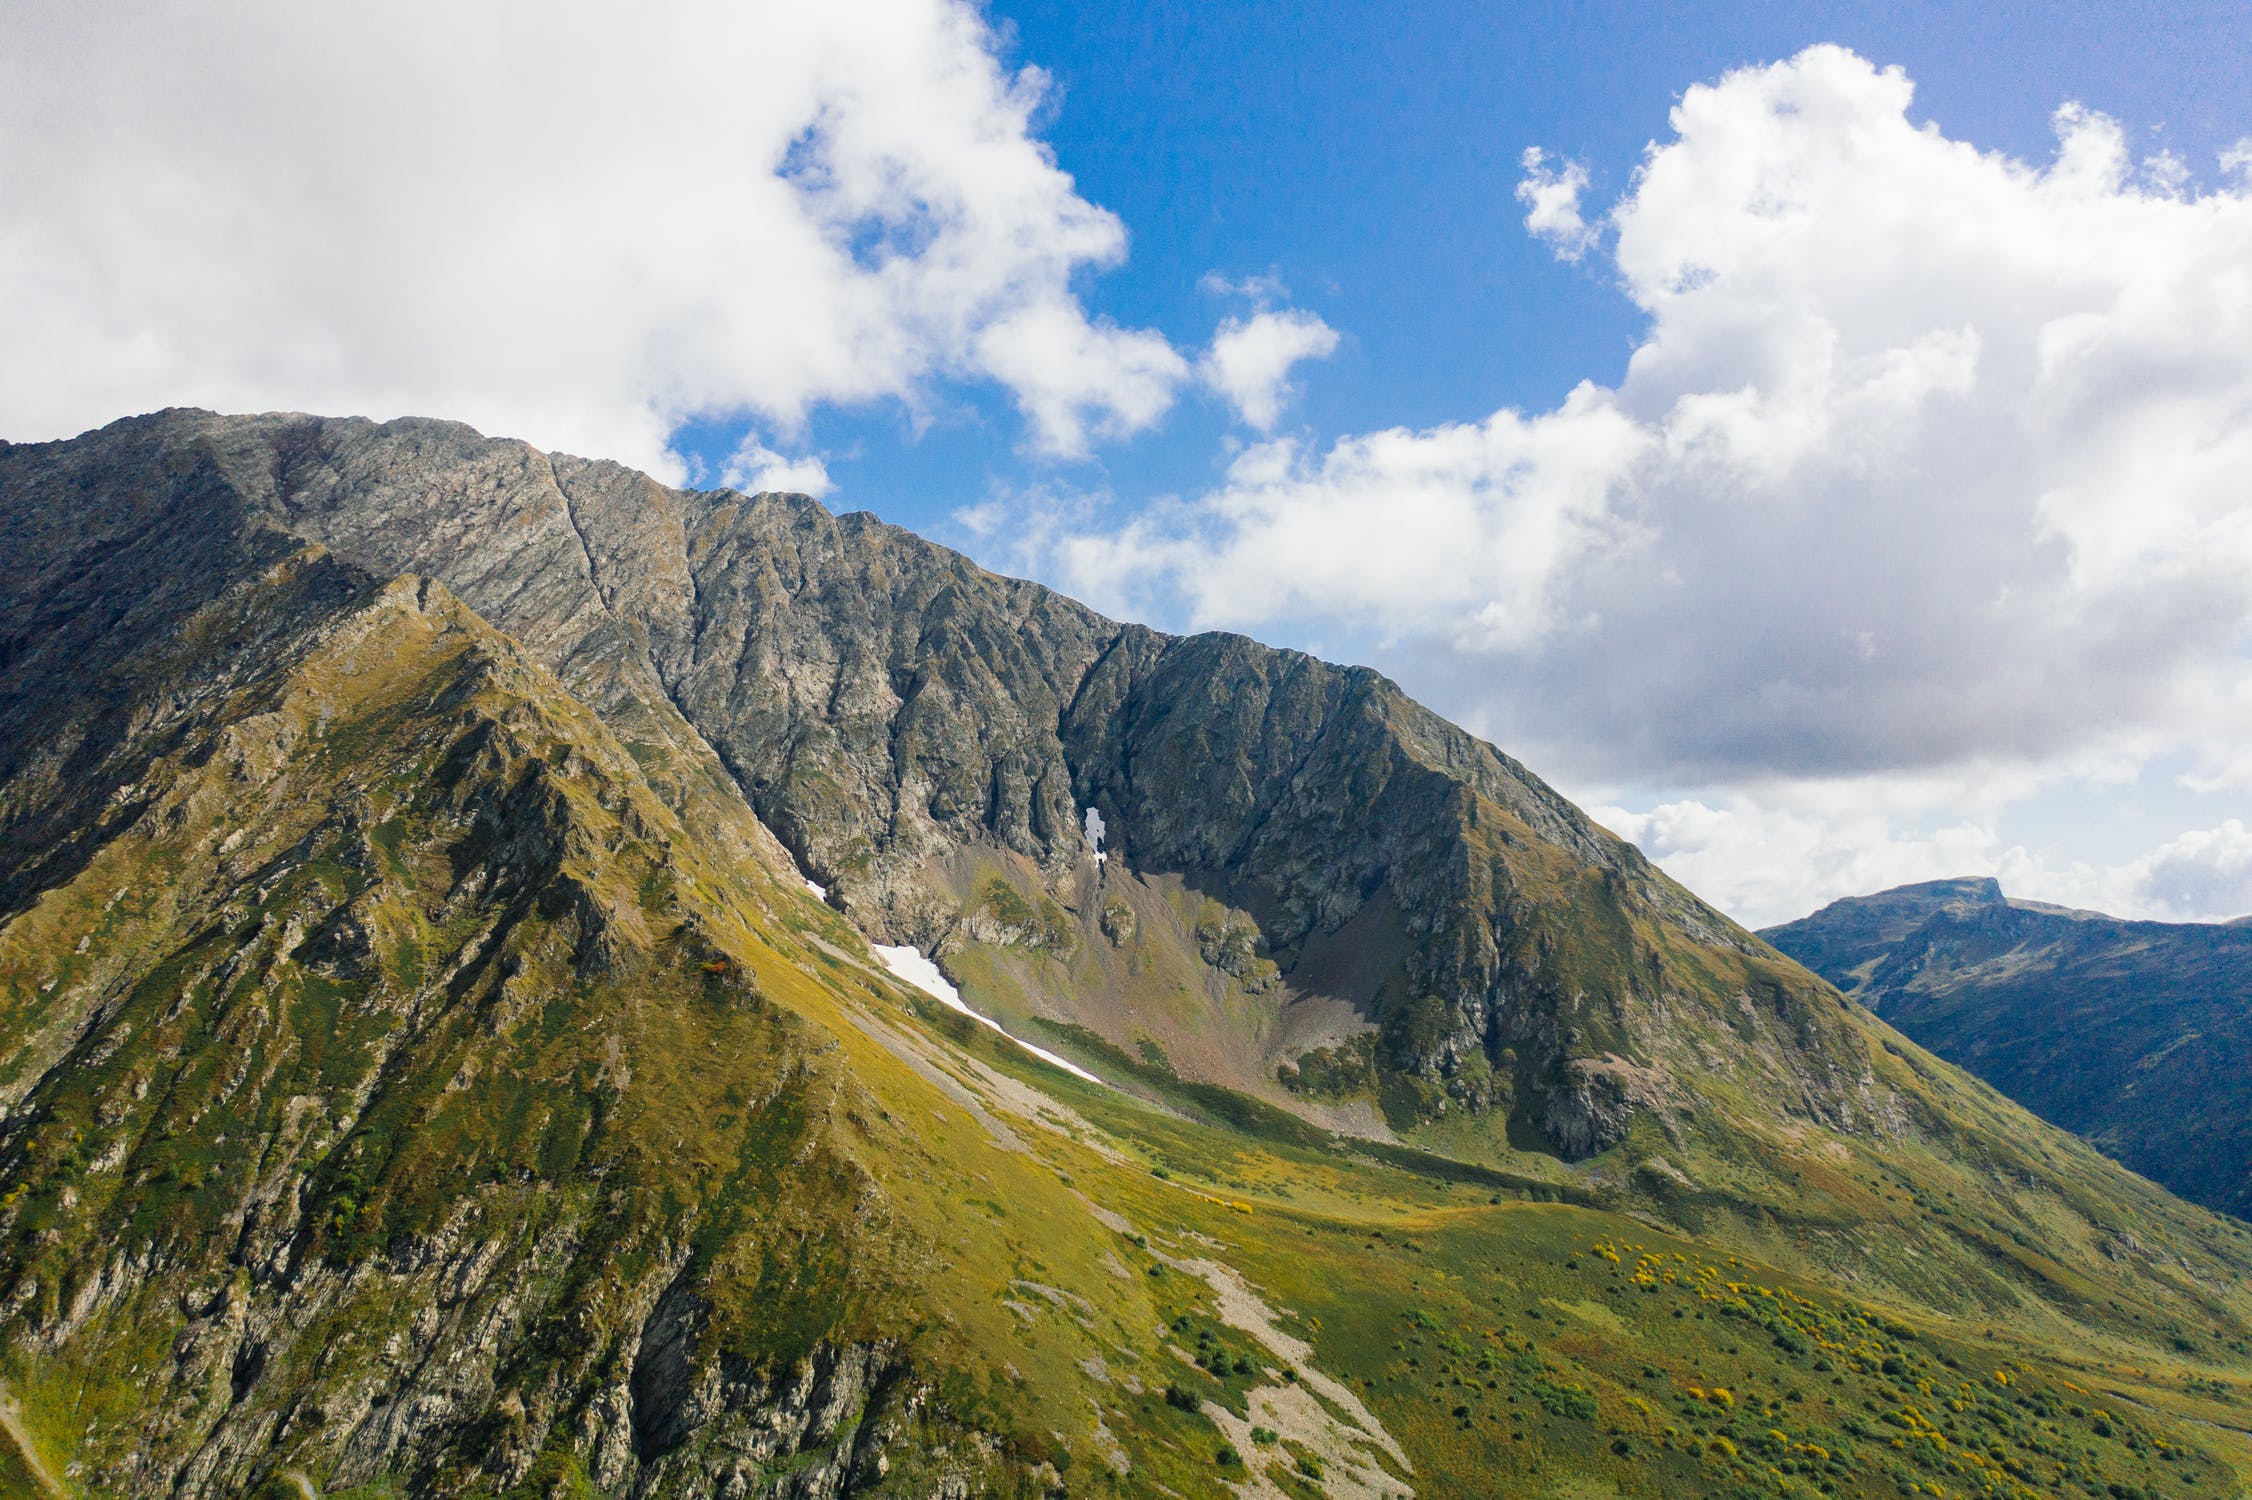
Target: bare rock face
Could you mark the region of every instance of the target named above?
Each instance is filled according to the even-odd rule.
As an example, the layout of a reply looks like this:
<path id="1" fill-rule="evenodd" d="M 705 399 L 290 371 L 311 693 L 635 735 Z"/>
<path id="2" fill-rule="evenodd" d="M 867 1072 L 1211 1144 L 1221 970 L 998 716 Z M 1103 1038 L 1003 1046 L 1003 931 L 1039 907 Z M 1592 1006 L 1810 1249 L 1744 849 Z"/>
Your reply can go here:
<path id="1" fill-rule="evenodd" d="M 805 1455 L 808 1461 L 793 1465 L 786 1492 L 790 1500 L 829 1500 L 866 1486 L 881 1473 L 884 1451 L 899 1435 L 904 1364 L 896 1347 L 886 1344 L 820 1345 L 786 1371 L 768 1373 L 737 1359 L 698 1360 L 699 1333 L 707 1310 L 693 1291 L 678 1282 L 660 1297 L 642 1331 L 627 1390 L 633 1452 L 610 1448 L 595 1465 L 596 1482 L 655 1500 L 697 1483 L 752 1494 L 778 1464 Z"/>
<path id="2" fill-rule="evenodd" d="M 1631 1111 L 1578 1063 L 1611 1055 L 1661 1065 L 1662 1016 L 1719 964 L 1732 975 L 1698 1004 L 1724 1018 L 1768 950 L 1665 878 L 1517 763 L 1413 703 L 1383 677 L 1222 634 L 1178 638 L 1108 620 L 1036 584 L 1006 579 L 867 515 L 834 516 L 806 497 L 672 491 L 620 466 L 544 454 L 452 424 L 168 413 L 121 423 L 71 444 L 10 451 L 0 463 L 21 526 L 50 527 L 65 509 L 84 515 L 77 541 L 44 530 L 33 553 L 53 560 L 13 591 L 46 602 L 56 589 L 122 594 L 125 573 L 164 579 L 147 608 L 186 608 L 224 551 L 300 538 L 373 577 L 428 574 L 522 644 L 625 737 L 701 737 L 768 828 L 871 935 L 937 950 L 972 920 L 975 895 L 935 873 L 967 849 L 1021 856 L 1059 888 L 1084 851 L 1083 809 L 1105 820 L 1113 868 L 1178 879 L 1256 920 L 1256 931 L 1204 945 L 1203 961 L 1272 1005 L 1307 992 L 1340 998 L 1380 1033 L 1379 1064 L 1418 1081 L 1423 1111 L 1507 1106 L 1559 1152 L 1577 1157 L 1617 1140 Z M 1803 1084 L 1844 1112 L 1824 1064 L 1780 1060 L 1795 1099 Z M 1833 1002 L 1813 993 L 1781 1002 L 1805 1010 Z M 158 553 L 192 558 L 183 578 Z"/>

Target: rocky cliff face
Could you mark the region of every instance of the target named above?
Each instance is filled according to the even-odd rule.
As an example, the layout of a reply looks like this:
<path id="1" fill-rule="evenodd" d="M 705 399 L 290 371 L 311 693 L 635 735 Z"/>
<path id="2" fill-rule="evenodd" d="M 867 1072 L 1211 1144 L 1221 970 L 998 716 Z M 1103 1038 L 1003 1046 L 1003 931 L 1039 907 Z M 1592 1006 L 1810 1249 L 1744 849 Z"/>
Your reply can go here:
<path id="1" fill-rule="evenodd" d="M 1637 1114 L 1668 1114 L 1651 1068 L 1695 1065 L 1694 1054 L 1663 1055 L 1688 1020 L 1737 1030 L 1746 997 L 1782 1021 L 1766 1059 L 1793 1106 L 1837 1122 L 1867 1115 L 1860 1081 L 1812 1039 L 1831 1000 L 1768 965 L 1761 945 L 1674 885 L 1513 761 L 1415 705 L 1382 677 L 1221 635 L 1176 638 L 1110 621 L 1037 585 L 992 576 L 961 557 L 861 514 L 837 518 L 803 497 L 673 492 L 621 467 L 542 454 L 453 425 L 168 414 L 121 424 L 66 448 L 11 454 L 6 481 L 39 527 L 71 514 L 81 530 L 29 539 L 71 577 L 18 581 L 26 599 L 73 587 L 109 600 L 126 572 L 186 593 L 230 564 L 152 554 L 185 530 L 199 549 L 311 543 L 372 576 L 431 575 L 525 647 L 625 737 L 708 741 L 757 815 L 871 935 L 943 950 L 970 944 L 982 854 L 1009 854 L 1028 896 L 1075 895 L 1070 869 L 1087 858 L 1082 811 L 1095 807 L 1110 830 L 1111 878 L 1173 879 L 1236 914 L 1283 984 L 1246 997 L 1240 973 L 1200 979 L 1220 1001 L 1189 1030 L 1242 1032 L 1236 1065 L 1212 1076 L 1294 1104 L 1275 1077 L 1364 1077 L 1352 1086 L 1404 1129 L 1454 1109 L 1491 1113 L 1569 1157 L 1615 1143 Z M 1126 1045 L 1149 1032 L 1115 987 L 1078 975 L 1071 996 L 1032 1007 Z M 1314 1032 L 1288 1024 L 1294 1001 L 1332 1001 Z M 33 847 L 83 814 L 72 806 L 20 835 Z M 1292 1048 L 1328 1043 L 1309 1074 Z M 1079 925 L 1094 937 L 1102 898 Z M 1343 1055 L 1363 1072 L 1318 1066 Z"/>

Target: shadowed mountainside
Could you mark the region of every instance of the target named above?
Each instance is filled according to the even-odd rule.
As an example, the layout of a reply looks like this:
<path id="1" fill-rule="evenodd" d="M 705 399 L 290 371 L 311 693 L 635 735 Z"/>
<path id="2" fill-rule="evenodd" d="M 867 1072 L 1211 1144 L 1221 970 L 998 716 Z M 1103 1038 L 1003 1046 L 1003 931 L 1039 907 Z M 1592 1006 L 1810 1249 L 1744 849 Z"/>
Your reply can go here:
<path id="1" fill-rule="evenodd" d="M 1761 934 L 1931 1050 L 1977 1075 L 2038 1114 L 2085 1136 L 2111 1155 L 2193 1201 L 2243 1217 L 2252 1216 L 2252 1076 L 2242 1064 L 2252 1053 L 2252 926 L 2131 921 L 2006 899 L 1996 881 L 1981 878 L 1929 882 L 1846 900 Z"/>

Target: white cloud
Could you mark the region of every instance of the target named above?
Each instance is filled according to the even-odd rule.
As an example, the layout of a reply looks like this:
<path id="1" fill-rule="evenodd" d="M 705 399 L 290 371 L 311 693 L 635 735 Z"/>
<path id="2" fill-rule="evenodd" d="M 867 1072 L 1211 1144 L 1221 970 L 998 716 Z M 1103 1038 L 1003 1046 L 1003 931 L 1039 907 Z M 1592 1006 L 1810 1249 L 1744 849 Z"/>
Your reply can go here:
<path id="1" fill-rule="evenodd" d="M 1041 480 L 1028 486 L 999 488 L 981 501 L 954 509 L 948 517 L 957 533 L 951 539 L 974 550 L 986 566 L 1020 577 L 1035 574 L 1063 548 L 1071 544 L 1114 499 L 1106 489 L 1087 490 Z M 1099 578 L 1089 592 L 1100 596 L 1097 603 L 1120 603 Z"/>
<path id="2" fill-rule="evenodd" d="M 1666 872 L 1749 926 L 1763 926 L 1800 917 L 1832 900 L 1928 879 L 1997 872 L 2004 849 L 1990 816 L 1943 816 L 1935 821 L 1903 809 L 1863 782 L 1830 789 L 1848 796 L 1778 796 L 1692 797 L 1660 804 L 1645 811 L 1599 806 L 1589 810 L 1599 823 L 1634 843 Z"/>
<path id="3" fill-rule="evenodd" d="M 2024 786 L 1968 779 L 1874 778 L 1767 786 L 1665 802 L 1643 811 L 1611 806 L 1590 808 L 1599 823 L 1635 843 L 1664 870 L 1749 926 L 1766 926 L 1805 915 L 1833 900 L 1924 880 L 1973 875 L 1995 876 L 2008 895 L 2146 920 L 2215 921 L 2252 913 L 2252 832 L 2239 818 L 2177 835 L 2144 853 L 2105 864 L 2072 858 L 2004 836 L 2005 808 Z"/>
<path id="4" fill-rule="evenodd" d="M 1077 194 L 1029 123 L 1048 86 L 1037 70 L 1003 70 L 980 12 L 964 0 L 840 0 L 822 7 L 701 0 L 633 7 L 518 0 L 463 6 L 418 0 L 350 7 L 172 1 L 115 10 L 28 0 L 0 11 L 0 299 L 11 311 L 0 353 L 0 421 L 11 438 L 59 435 L 161 403 L 456 415 L 491 429 L 678 474 L 665 440 L 682 416 L 747 414 L 788 435 L 814 404 L 896 398 L 918 406 L 939 379 L 998 379 L 1026 413 L 1034 446 L 1063 454 L 1157 420 L 1188 371 L 1160 336 L 1090 320 L 1069 289 L 1074 272 L 1117 263 L 1126 248 L 1121 224 Z"/>
<path id="5" fill-rule="evenodd" d="M 1525 174 L 1516 188 L 1516 198 L 1526 206 L 1525 226 L 1530 233 L 1548 243 L 1559 259 L 1578 261 L 1594 244 L 1599 236 L 1598 228 L 1585 223 L 1578 204 L 1590 181 L 1584 164 L 1567 160 L 1559 167 L 1551 166 L 1546 152 L 1535 146 L 1522 152 L 1521 165 Z"/>
<path id="6" fill-rule="evenodd" d="M 722 476 L 722 485 L 748 493 L 775 492 L 823 497 L 834 487 L 821 457 L 815 456 L 788 457 L 767 447 L 754 436 L 747 436 L 729 459 Z"/>
<path id="7" fill-rule="evenodd" d="M 1208 296 L 1248 298 L 1260 308 L 1288 299 L 1288 289 L 1277 275 L 1272 273 L 1250 274 L 1234 279 L 1215 270 L 1206 272 L 1199 278 L 1198 289 Z"/>
<path id="8" fill-rule="evenodd" d="M 1445 620 L 1476 646 L 1537 637 L 1547 622 L 1550 587 L 1568 560 L 1600 540 L 1607 486 L 1630 461 L 1639 444 L 1634 426 L 1588 387 L 1558 411 L 1529 421 L 1505 410 L 1484 422 L 1416 431 L 1396 429 L 1347 439 L 1316 455 L 1287 439 L 1249 446 L 1229 466 L 1226 486 L 1192 511 L 1153 508 L 1119 534 L 1074 538 L 1060 558 L 1071 584 L 1107 600 L 1118 597 L 1120 580 L 1159 578 L 1179 589 L 1197 626 L 1226 625 L 1320 611 L 1388 620 L 1409 618 L 1398 607 L 1411 599 L 1423 619 Z"/>
<path id="9" fill-rule="evenodd" d="M 1221 324 L 1196 371 L 1204 383 L 1227 399 L 1243 422 L 1261 432 L 1270 432 L 1279 420 L 1284 403 L 1293 393 L 1288 379 L 1291 369 L 1302 361 L 1327 357 L 1338 347 L 1339 335 L 1319 316 L 1299 310 L 1274 311 L 1261 309 L 1247 318 L 1229 318 Z"/>
<path id="10" fill-rule="evenodd" d="M 2077 107 L 2059 111 L 2056 157 L 2041 166 L 1982 151 L 1910 119 L 1907 77 L 1825 46 L 1686 91 L 1622 201 L 1604 216 L 1620 285 L 1650 321 L 1619 386 L 1583 385 L 1553 410 L 1344 437 L 1322 451 L 1275 443 L 1246 452 L 1211 495 L 1061 547 L 1054 566 L 1070 579 L 1140 577 L 1110 590 L 1210 625 L 1351 628 L 1415 688 L 1582 782 L 1689 788 L 1993 764 L 2041 765 L 2116 744 L 2193 746 L 2218 767 L 2228 759 L 2212 706 L 2242 698 L 2252 579 L 2252 184 L 2203 189 L 2136 169 L 2118 125 Z M 1542 161 L 1538 210 L 1555 230 L 1580 190 Z"/>
<path id="11" fill-rule="evenodd" d="M 976 353 L 984 368 L 1016 390 L 1020 407 L 1034 426 L 1035 448 L 1064 457 L 1084 456 L 1091 436 L 1117 437 L 1151 425 L 1169 406 L 1188 368 L 1164 337 L 1152 332 L 1120 329 L 1104 320 L 1091 322 L 1067 295 L 1048 295 L 986 325 L 976 337 Z"/>
<path id="12" fill-rule="evenodd" d="M 2184 918 L 2228 918 L 2252 913 L 2252 829 L 2234 817 L 2211 829 L 2186 832 L 2163 846 L 2132 869 L 2133 884 L 2148 909 L 2161 914 Z"/>

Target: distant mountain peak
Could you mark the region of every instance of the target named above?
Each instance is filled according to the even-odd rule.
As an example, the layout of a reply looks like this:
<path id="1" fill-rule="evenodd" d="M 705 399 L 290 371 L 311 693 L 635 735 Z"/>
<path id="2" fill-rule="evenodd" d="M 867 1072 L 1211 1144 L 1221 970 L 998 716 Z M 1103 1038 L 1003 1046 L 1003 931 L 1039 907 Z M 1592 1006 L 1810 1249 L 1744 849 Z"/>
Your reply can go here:
<path id="1" fill-rule="evenodd" d="M 1998 883 L 1983 877 L 1927 882 L 1832 903 L 1810 916 L 1762 932 L 1775 946 L 1855 996 L 1920 1043 L 1983 1076 L 2003 1092 L 2191 1198 L 2241 1215 L 2252 1211 L 2252 1092 L 2239 1061 L 2252 1046 L 2252 919 L 2225 923 L 2151 923 L 2023 899 L 2003 899 Z"/>
<path id="2" fill-rule="evenodd" d="M 1988 876 L 1960 876 L 1906 884 L 1881 893 L 1879 897 L 1926 897 L 1935 899 L 1960 900 L 1986 904 L 1999 904 L 2006 899 L 1998 878 Z"/>

